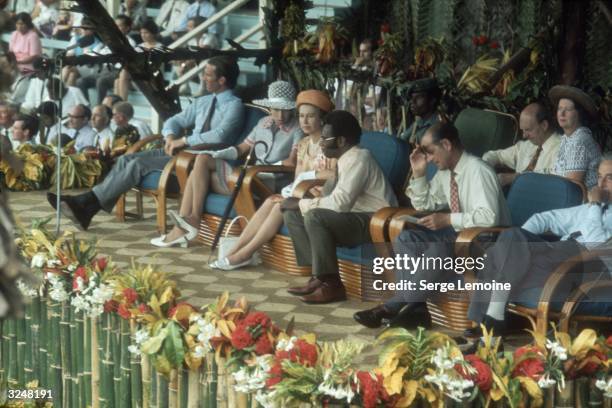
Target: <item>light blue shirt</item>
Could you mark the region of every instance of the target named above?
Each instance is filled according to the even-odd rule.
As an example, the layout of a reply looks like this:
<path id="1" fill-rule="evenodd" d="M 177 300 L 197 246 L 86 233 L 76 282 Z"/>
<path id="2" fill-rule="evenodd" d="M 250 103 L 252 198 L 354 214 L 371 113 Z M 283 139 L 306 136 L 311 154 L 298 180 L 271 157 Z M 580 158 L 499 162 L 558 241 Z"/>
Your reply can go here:
<path id="1" fill-rule="evenodd" d="M 203 96 L 198 98 L 188 107 L 184 111 L 173 116 L 166 121 L 162 130 L 162 135 L 166 138 L 169 134 L 180 135 L 183 130 L 193 126 L 193 131 L 191 135 L 186 138 L 187 146 L 192 146 L 207 143 L 214 144 L 221 143 L 233 146 L 243 127 L 244 117 L 244 107 L 240 99 L 234 95 L 231 90 L 227 90 L 218 94 L 212 94 Z M 215 96 L 217 100 L 214 112 L 211 121 L 211 130 L 203 133 L 201 131 L 211 106 L 212 101 Z"/>
<path id="2" fill-rule="evenodd" d="M 612 238 L 612 207 L 604 211 L 601 206 L 595 203 L 586 203 L 578 206 L 562 209 L 548 211 L 536 214 L 530 217 L 523 226 L 522 228 L 536 234 L 541 234 L 549 231 L 565 240 L 569 239 L 570 235 L 579 231 L 581 235 L 575 236 L 575 240 L 589 248 L 593 248 L 603 243 Z"/>
<path id="3" fill-rule="evenodd" d="M 91 146 L 95 146 L 96 138 L 96 133 L 88 124 L 77 130 L 73 128 L 69 129 L 67 133 L 75 142 L 74 147 L 79 153 L 83 148 Z M 74 139 L 76 135 L 76 140 Z"/>
<path id="4" fill-rule="evenodd" d="M 182 32 L 187 31 L 187 24 L 189 19 L 198 15 L 203 17 L 207 19 L 216 13 L 216 9 L 211 3 L 207 1 L 200 2 L 196 1 L 188 7 L 183 15 L 179 24 L 175 31 Z M 215 23 L 208 28 L 208 32 L 215 34 L 217 33 L 217 28 Z"/>

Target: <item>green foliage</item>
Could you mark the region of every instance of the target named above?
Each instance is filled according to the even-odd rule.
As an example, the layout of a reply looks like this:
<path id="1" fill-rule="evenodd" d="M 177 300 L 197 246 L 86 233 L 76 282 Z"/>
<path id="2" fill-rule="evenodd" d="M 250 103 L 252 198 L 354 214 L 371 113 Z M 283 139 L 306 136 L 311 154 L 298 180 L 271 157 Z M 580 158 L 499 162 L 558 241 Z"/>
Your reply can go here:
<path id="1" fill-rule="evenodd" d="M 606 88 L 612 87 L 612 48 L 609 43 L 612 36 L 612 27 L 596 2 L 592 2 L 588 12 L 587 25 L 587 34 L 585 62 L 585 82 L 592 87 L 600 86 Z"/>
<path id="2" fill-rule="evenodd" d="M 429 0 L 410 0 L 413 12 L 413 30 L 415 47 L 424 42 L 427 38 L 452 37 L 451 31 L 453 24 L 455 12 L 456 0 L 441 1 Z"/>
<path id="3" fill-rule="evenodd" d="M 517 9 L 518 13 L 517 18 L 517 33 L 520 46 L 527 46 L 533 35 L 535 35 L 540 28 L 539 21 L 541 7 L 541 0 L 520 0 Z"/>

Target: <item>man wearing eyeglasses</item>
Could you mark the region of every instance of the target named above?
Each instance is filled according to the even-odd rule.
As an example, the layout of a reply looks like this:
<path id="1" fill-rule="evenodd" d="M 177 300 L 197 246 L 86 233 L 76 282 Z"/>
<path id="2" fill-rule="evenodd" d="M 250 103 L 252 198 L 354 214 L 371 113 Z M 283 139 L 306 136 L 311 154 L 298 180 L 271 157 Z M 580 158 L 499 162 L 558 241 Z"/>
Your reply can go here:
<path id="1" fill-rule="evenodd" d="M 281 204 L 284 220 L 293 242 L 298 264 L 302 266 L 312 266 L 313 276 L 305 286 L 291 288 L 287 291 L 307 303 L 323 304 L 346 299 L 346 292 L 339 275 L 336 246 L 347 246 L 351 247 L 370 242 L 369 225 L 372 214 L 383 207 L 397 206 L 397 200 L 392 188 L 374 158 L 369 151 L 358 146 L 361 134 L 361 129 L 355 117 L 347 111 L 334 111 L 326 116 L 320 143 L 323 153 L 327 158 L 338 158 L 337 173 L 334 185 L 325 186 L 322 197 L 304 199 L 288 198 Z"/>
<path id="2" fill-rule="evenodd" d="M 95 143 L 95 132 L 89 124 L 91 116 L 91 112 L 89 108 L 82 104 L 78 104 L 71 109 L 69 115 L 69 130 L 68 134 L 75 142 L 74 148 L 78 151 L 82 151 L 84 148 L 93 146 Z"/>

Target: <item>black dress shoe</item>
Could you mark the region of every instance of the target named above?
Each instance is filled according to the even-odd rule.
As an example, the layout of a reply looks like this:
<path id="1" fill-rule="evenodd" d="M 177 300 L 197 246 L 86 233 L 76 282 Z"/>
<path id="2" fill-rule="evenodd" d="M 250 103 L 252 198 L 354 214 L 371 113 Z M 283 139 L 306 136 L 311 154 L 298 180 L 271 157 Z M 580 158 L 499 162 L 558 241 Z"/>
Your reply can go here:
<path id="1" fill-rule="evenodd" d="M 354 320 L 366 327 L 371 328 L 378 328 L 382 325 L 383 319 L 389 319 L 393 318 L 396 314 L 389 311 L 384 305 L 380 305 L 374 308 L 357 312 L 353 316 Z"/>
<path id="2" fill-rule="evenodd" d="M 427 328 L 431 326 L 431 317 L 425 303 L 410 303 L 403 306 L 397 314 L 389 320 L 389 327 L 402 327 L 411 330 L 421 326 Z"/>
<path id="3" fill-rule="evenodd" d="M 56 210 L 57 199 L 57 195 L 56 194 L 51 192 L 47 192 L 46 196 L 47 200 L 54 210 Z"/>
<path id="4" fill-rule="evenodd" d="M 482 324 L 486 327 L 489 332 L 493 331 L 493 336 L 500 336 L 504 334 L 506 330 L 506 325 L 505 320 L 498 320 L 491 317 L 485 314 Z M 464 337 L 469 338 L 478 338 L 483 336 L 483 332 L 479 324 L 478 326 L 467 329 L 463 332 Z"/>
<path id="5" fill-rule="evenodd" d="M 61 198 L 61 202 L 60 207 L 63 215 L 70 219 L 79 227 L 83 230 L 87 230 L 93 217 L 98 211 L 96 208 L 84 205 L 71 196 L 66 196 Z"/>

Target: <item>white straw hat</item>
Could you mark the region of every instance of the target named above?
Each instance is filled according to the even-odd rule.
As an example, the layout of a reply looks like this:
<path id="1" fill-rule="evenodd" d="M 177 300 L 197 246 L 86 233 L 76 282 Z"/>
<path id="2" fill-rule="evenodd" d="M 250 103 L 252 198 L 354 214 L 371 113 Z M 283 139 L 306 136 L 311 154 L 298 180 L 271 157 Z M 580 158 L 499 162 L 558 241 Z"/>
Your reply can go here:
<path id="1" fill-rule="evenodd" d="M 296 90 L 289 82 L 283 81 L 275 81 L 268 86 L 268 99 L 253 100 L 254 104 L 274 109 L 287 110 L 295 109 L 296 105 Z"/>

